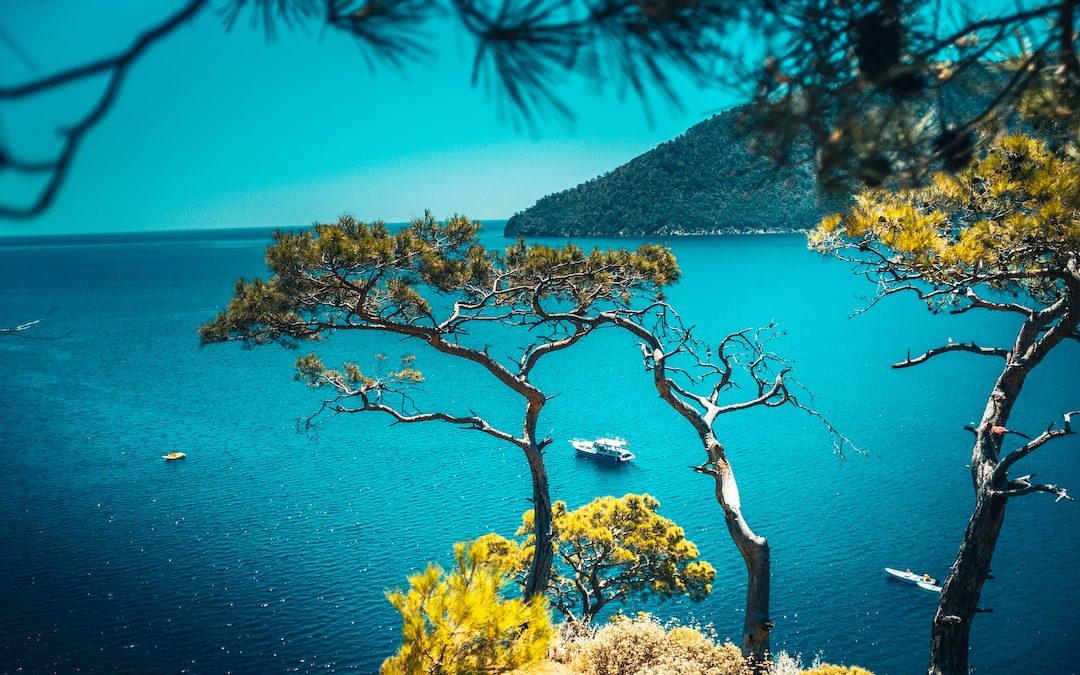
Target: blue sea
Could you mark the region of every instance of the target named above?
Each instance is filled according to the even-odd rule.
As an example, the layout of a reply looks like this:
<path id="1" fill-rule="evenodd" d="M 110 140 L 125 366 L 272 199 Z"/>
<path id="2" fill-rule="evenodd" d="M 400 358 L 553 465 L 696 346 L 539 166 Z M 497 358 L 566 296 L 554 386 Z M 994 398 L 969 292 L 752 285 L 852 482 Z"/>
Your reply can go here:
<path id="1" fill-rule="evenodd" d="M 493 531 L 511 536 L 528 506 L 529 474 L 521 453 L 481 434 L 438 425 L 393 426 L 377 415 L 322 416 L 314 430 L 300 429 L 323 395 L 292 380 L 293 352 L 274 346 L 245 350 L 236 345 L 199 346 L 196 330 L 228 302 L 235 278 L 261 275 L 268 230 L 0 240 L 0 325 L 43 319 L 23 337 L 0 336 L 0 673 L 175 673 L 374 672 L 399 643 L 399 620 L 383 594 L 432 561 L 447 562 L 453 542 Z M 894 297 L 851 319 L 874 289 L 845 265 L 808 252 L 801 235 L 682 238 L 669 241 L 685 273 L 668 297 L 699 335 L 713 341 L 732 331 L 777 320 L 786 334 L 773 348 L 788 357 L 822 413 L 866 452 L 837 454 L 821 424 L 796 410 L 757 410 L 723 418 L 718 430 L 737 472 L 747 519 L 773 545 L 773 648 L 865 667 L 880 675 L 925 673 L 936 595 L 884 577 L 885 566 L 947 574 L 974 498 L 967 466 L 971 437 L 962 426 L 978 419 L 1000 361 L 971 355 L 944 355 L 919 368 L 892 371 L 888 364 L 951 339 L 1007 346 L 1016 325 L 1011 316 L 933 315 L 913 297 Z M 557 439 L 547 453 L 553 496 L 575 507 L 599 495 L 649 491 L 719 571 L 714 591 L 707 601 L 649 604 L 658 615 L 713 624 L 720 635 L 738 640 L 745 574 L 714 499 L 712 482 L 687 468 L 703 459 L 691 428 L 655 396 L 633 339 L 602 331 L 542 365 L 536 380 L 553 398 L 541 417 L 541 430 Z M 970 659 L 977 673 L 1080 673 L 1079 505 L 1036 495 L 1012 502 L 982 604 L 993 611 L 976 618 Z M 464 412 L 471 408 L 509 426 L 520 406 L 483 371 L 428 353 L 422 345 L 379 336 L 337 335 L 320 347 L 328 363 L 413 353 L 427 378 L 416 404 Z M 1011 427 L 1033 435 L 1080 405 L 1080 343 L 1062 346 L 1029 381 Z M 1080 491 L 1080 436 L 1050 443 L 1016 469 Z M 628 436 L 638 460 L 612 468 L 576 457 L 567 440 L 609 434 Z M 482 231 L 490 247 L 507 246 L 498 221 Z M 587 240 L 585 246 L 635 246 L 635 240 Z M 514 353 L 492 333 L 492 353 Z M 188 458 L 166 463 L 160 455 L 179 450 Z"/>

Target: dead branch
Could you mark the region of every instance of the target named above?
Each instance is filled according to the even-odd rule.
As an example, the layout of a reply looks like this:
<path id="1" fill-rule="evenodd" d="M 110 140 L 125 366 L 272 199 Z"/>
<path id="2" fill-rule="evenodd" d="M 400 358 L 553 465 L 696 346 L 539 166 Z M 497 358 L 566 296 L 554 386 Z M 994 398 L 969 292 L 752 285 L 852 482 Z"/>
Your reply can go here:
<path id="1" fill-rule="evenodd" d="M 1071 415 L 1080 413 L 1080 411 L 1074 411 L 1064 414 L 1064 428 L 1055 430 L 1052 422 L 1045 431 L 1024 445 L 1008 453 L 995 468 L 994 475 L 995 480 L 1004 480 L 1007 476 L 1008 471 L 1013 465 L 1031 454 L 1051 440 L 1074 433 L 1071 428 Z"/>
<path id="2" fill-rule="evenodd" d="M 1021 477 L 1008 482 L 1006 489 L 992 491 L 992 494 L 1009 498 L 1028 495 L 1038 492 L 1044 492 L 1055 496 L 1055 502 L 1063 500 L 1072 501 L 1076 500 L 1069 495 L 1067 489 L 1062 487 L 1051 484 L 1034 484 L 1029 481 L 1033 475 Z"/>
<path id="3" fill-rule="evenodd" d="M 905 361 L 892 364 L 891 368 L 898 369 L 915 366 L 925 362 L 934 357 L 948 352 L 961 351 L 982 355 L 995 356 L 1008 359 L 1010 354 L 1009 350 L 1003 348 L 989 347 L 982 347 L 972 342 L 962 343 L 950 342 L 943 346 L 931 349 L 917 357 L 912 358 L 909 351 Z"/>
<path id="4" fill-rule="evenodd" d="M 391 416 L 398 423 L 408 424 L 435 421 L 439 421 L 465 428 L 479 431 L 501 440 L 523 448 L 528 442 L 496 428 L 484 419 L 474 414 L 467 416 L 457 416 L 442 412 L 431 412 L 411 414 L 406 414 L 391 406 L 370 401 L 365 395 L 359 397 L 363 404 L 358 407 L 349 407 L 336 402 L 351 397 L 343 396 L 324 404 L 334 412 L 348 414 L 367 412 L 380 412 Z"/>

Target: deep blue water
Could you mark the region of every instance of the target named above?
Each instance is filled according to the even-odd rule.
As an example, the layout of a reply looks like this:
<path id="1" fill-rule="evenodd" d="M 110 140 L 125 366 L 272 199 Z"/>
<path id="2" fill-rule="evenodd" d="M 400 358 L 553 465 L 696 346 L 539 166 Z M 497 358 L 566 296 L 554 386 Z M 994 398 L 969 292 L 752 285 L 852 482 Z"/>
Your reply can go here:
<path id="1" fill-rule="evenodd" d="M 325 418 L 315 435 L 297 432 L 296 419 L 317 409 L 321 394 L 292 381 L 292 353 L 279 348 L 199 347 L 195 330 L 227 302 L 235 277 L 260 275 L 267 232 L 0 241 L 0 318 L 5 326 L 48 315 L 31 334 L 56 340 L 0 338 L 0 672 L 373 672 L 398 643 L 398 619 L 382 593 L 431 560 L 447 560 L 452 542 L 494 530 L 511 535 L 528 504 L 529 480 L 523 456 L 483 435 L 441 426 L 393 426 L 372 415 Z M 1014 325 L 1009 316 L 933 316 L 913 298 L 894 298 L 851 320 L 848 316 L 872 289 L 843 264 L 808 253 L 800 236 L 683 238 L 671 241 L 685 274 L 669 298 L 704 337 L 778 320 L 789 334 L 776 348 L 789 356 L 829 419 L 870 453 L 839 458 L 819 424 L 796 411 L 756 411 L 724 418 L 721 432 L 739 477 L 747 518 L 772 543 L 774 647 L 867 667 L 881 675 L 923 671 L 935 596 L 883 578 L 883 566 L 910 567 L 943 576 L 954 556 L 972 499 L 967 465 L 970 437 L 961 427 L 979 416 L 999 361 L 949 354 L 917 369 L 891 371 L 889 363 L 950 338 L 1004 344 Z M 650 491 L 718 569 L 716 589 L 705 603 L 663 603 L 659 613 L 713 622 L 721 635 L 738 638 L 744 573 L 714 501 L 711 482 L 686 468 L 701 459 L 691 429 L 655 397 L 632 340 L 603 332 L 543 365 L 537 380 L 554 398 L 540 422 L 557 439 L 547 455 L 554 496 L 576 506 L 598 495 Z M 1080 641 L 1079 506 L 1036 495 L 1012 503 L 982 604 L 997 611 L 975 620 L 972 662 L 979 673 L 1077 673 Z M 328 361 L 410 351 L 427 375 L 424 401 L 513 421 L 518 406 L 484 374 L 390 338 L 336 336 L 324 346 Z M 1079 344 L 1061 347 L 1030 381 L 1012 427 L 1032 433 L 1080 405 Z M 1045 447 L 1023 465 L 1042 479 L 1080 489 L 1080 442 L 1073 436 Z M 629 436 L 639 459 L 618 471 L 575 457 L 566 439 L 611 433 Z M 491 246 L 506 246 L 496 222 L 484 232 Z M 159 455 L 184 449 L 187 460 L 166 464 Z M 636 241 L 594 241 L 586 245 L 633 245 Z"/>

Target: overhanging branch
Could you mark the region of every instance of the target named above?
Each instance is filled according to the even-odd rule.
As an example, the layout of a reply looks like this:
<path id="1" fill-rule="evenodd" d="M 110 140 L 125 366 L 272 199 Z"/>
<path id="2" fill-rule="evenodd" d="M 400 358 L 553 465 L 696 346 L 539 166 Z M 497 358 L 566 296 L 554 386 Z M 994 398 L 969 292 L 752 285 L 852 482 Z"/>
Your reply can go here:
<path id="1" fill-rule="evenodd" d="M 192 0 L 180 10 L 161 23 L 145 32 L 124 52 L 54 74 L 50 76 L 19 85 L 0 87 L 0 100 L 17 100 L 26 98 L 95 76 L 108 74 L 109 79 L 99 100 L 82 119 L 69 127 L 57 130 L 63 141 L 61 149 L 55 159 L 42 162 L 30 162 L 13 158 L 7 160 L 12 169 L 26 173 L 51 173 L 49 180 L 33 202 L 23 207 L 0 204 L 0 217 L 19 218 L 32 218 L 43 212 L 50 206 L 66 176 L 69 167 L 84 137 L 108 112 L 115 101 L 129 67 L 149 47 L 169 35 L 208 4 L 208 0 Z"/>
<path id="2" fill-rule="evenodd" d="M 365 396 L 360 398 L 365 402 L 362 406 L 354 408 L 347 407 L 339 403 L 328 402 L 331 410 L 338 413 L 382 412 L 393 417 L 396 423 L 416 423 L 434 421 L 439 421 L 482 432 L 503 441 L 522 447 L 526 445 L 524 441 L 494 427 L 484 419 L 476 415 L 464 416 L 456 416 L 441 412 L 420 413 L 408 415 L 388 405 L 367 401 Z"/>

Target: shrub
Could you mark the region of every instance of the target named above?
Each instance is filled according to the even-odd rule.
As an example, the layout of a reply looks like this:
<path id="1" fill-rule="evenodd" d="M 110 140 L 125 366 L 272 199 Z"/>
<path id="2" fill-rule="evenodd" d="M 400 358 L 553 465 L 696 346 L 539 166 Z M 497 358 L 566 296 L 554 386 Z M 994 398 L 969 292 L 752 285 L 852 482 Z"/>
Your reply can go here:
<path id="1" fill-rule="evenodd" d="M 802 675 L 874 675 L 871 671 L 855 666 L 844 666 L 829 664 L 823 664 L 808 670 L 804 671 Z"/>
<path id="2" fill-rule="evenodd" d="M 566 644 L 567 657 L 574 672 L 586 675 L 743 675 L 749 671 L 739 649 L 729 642 L 718 644 L 699 630 L 685 626 L 677 626 L 668 631 L 651 616 L 643 614 L 634 619 L 619 618 L 587 635 L 577 637 Z"/>
<path id="3" fill-rule="evenodd" d="M 556 553 L 552 576 L 547 591 L 555 608 L 571 621 L 591 621 L 610 603 L 626 603 L 631 596 L 667 598 L 685 596 L 699 602 L 710 593 L 716 574 L 712 564 L 699 559 L 699 550 L 676 523 L 658 514 L 659 501 L 648 494 L 627 494 L 620 498 L 605 495 L 570 512 L 562 500 L 553 505 L 553 533 Z M 524 568 L 528 567 L 534 545 L 534 516 L 532 510 L 525 513 L 517 535 L 528 535 L 522 544 L 489 534 L 488 544 L 495 556 L 518 561 Z M 582 587 L 592 589 L 587 595 L 580 592 Z"/>
<path id="4" fill-rule="evenodd" d="M 426 571 L 409 577 L 409 591 L 396 590 L 387 594 L 388 599 L 401 615 L 403 643 L 397 654 L 385 660 L 380 669 L 381 675 L 469 675 L 481 672 L 505 672 L 530 665 L 542 659 L 547 653 L 555 634 L 544 599 L 539 597 L 529 603 L 502 597 L 501 590 L 507 583 L 509 570 L 502 565 L 484 561 L 488 554 L 482 541 L 469 544 L 455 544 L 455 568 L 447 573 L 436 565 L 430 565 Z"/>
<path id="5" fill-rule="evenodd" d="M 768 672 L 772 675 L 801 675 L 803 672 L 803 664 L 799 655 L 791 655 L 782 650 L 779 654 L 775 655 L 771 668 Z"/>

